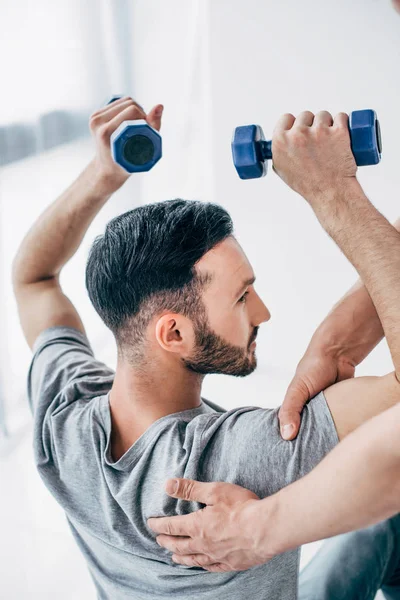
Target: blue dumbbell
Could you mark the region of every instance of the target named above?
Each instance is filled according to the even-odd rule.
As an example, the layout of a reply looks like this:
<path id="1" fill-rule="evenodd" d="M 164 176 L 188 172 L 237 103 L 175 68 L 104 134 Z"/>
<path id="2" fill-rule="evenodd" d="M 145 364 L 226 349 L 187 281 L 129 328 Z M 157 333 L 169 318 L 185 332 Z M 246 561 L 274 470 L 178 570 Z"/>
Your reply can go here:
<path id="1" fill-rule="evenodd" d="M 257 125 L 240 126 L 235 129 L 232 142 L 232 152 L 234 165 L 241 179 L 251 179 L 265 176 L 267 172 L 267 160 L 272 159 L 272 141 L 266 141 L 261 126 Z M 375 111 L 368 109 L 351 112 L 349 120 L 349 129 L 352 151 L 358 166 L 372 165 L 380 163 L 381 158 L 382 146 L 379 122 Z"/>
<path id="2" fill-rule="evenodd" d="M 122 123 L 111 136 L 110 141 L 111 151 L 114 161 L 130 173 L 148 171 L 159 161 L 162 156 L 162 139 L 158 132 L 153 128 L 144 120 L 127 120 Z M 106 103 L 109 104 L 123 97 L 122 96 L 114 96 Z"/>

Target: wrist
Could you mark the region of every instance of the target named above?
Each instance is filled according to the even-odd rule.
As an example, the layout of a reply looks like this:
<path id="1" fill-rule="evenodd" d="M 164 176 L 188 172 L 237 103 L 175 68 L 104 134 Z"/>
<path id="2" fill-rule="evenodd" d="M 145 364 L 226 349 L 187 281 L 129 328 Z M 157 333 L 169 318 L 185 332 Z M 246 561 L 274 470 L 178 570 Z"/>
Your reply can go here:
<path id="1" fill-rule="evenodd" d="M 331 186 L 325 189 L 309 194 L 306 199 L 324 227 L 326 229 L 327 222 L 323 222 L 325 217 L 329 215 L 334 211 L 335 215 L 340 210 L 340 206 L 344 203 L 351 202 L 353 197 L 356 196 L 365 195 L 359 182 L 356 176 L 339 180 L 336 185 Z"/>
<path id="2" fill-rule="evenodd" d="M 98 194 L 99 196 L 108 197 L 119 189 L 126 181 L 129 177 L 129 173 L 124 173 L 122 168 L 120 168 L 120 172 L 106 172 L 95 156 L 87 166 L 85 171 L 91 186 L 92 186 L 94 193 Z"/>
<path id="3" fill-rule="evenodd" d="M 253 544 L 254 551 L 264 563 L 270 560 L 275 556 L 280 554 L 286 550 L 284 542 L 285 536 L 284 529 L 281 528 L 279 494 L 274 494 L 266 498 L 248 503 L 243 515 L 245 523 L 245 527 L 252 532 Z"/>

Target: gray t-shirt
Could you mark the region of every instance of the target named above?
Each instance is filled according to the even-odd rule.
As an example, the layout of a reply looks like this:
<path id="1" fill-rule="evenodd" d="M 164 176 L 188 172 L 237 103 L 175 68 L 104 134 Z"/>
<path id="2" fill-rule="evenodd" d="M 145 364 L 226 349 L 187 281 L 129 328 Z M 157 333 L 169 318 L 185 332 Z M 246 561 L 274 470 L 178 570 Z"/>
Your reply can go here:
<path id="1" fill-rule="evenodd" d="M 247 406 L 227 411 L 203 398 L 200 407 L 167 415 L 154 422 L 116 463 L 110 455 L 111 424 L 108 395 L 115 375 L 114 371 L 95 358 L 87 337 L 72 327 L 52 327 L 42 332 L 35 341 L 33 357 L 28 376 L 28 396 L 34 419 L 34 458 L 40 475 L 52 495 L 63 508 L 73 535 L 85 558 L 100 599 L 115 600 L 154 600 L 173 597 L 177 600 L 240 600 L 244 598 L 255 600 L 294 600 L 297 596 L 299 551 L 295 550 L 278 556 L 268 563 L 240 572 L 218 573 L 178 565 L 171 560 L 171 553 L 157 545 L 156 534 L 146 525 L 149 517 L 186 514 L 202 508 L 202 504 L 170 498 L 164 491 L 165 480 L 174 476 L 204 481 L 225 481 L 243 486 L 264 498 L 309 472 L 338 442 L 334 424 L 322 391 L 304 409 L 300 431 L 295 441 L 287 442 L 280 438 L 277 415 L 278 410 Z"/>

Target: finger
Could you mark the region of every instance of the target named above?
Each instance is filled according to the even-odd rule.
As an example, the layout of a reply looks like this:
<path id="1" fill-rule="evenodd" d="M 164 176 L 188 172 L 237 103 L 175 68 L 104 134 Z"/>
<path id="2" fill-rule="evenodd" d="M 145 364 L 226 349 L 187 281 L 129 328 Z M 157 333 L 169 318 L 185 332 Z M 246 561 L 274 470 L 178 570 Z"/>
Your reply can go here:
<path id="1" fill-rule="evenodd" d="M 282 437 L 287 440 L 291 440 L 296 437 L 299 429 L 301 418 L 301 413 L 305 405 L 309 399 L 309 390 L 299 377 L 295 376 L 292 380 L 285 395 L 284 401 L 279 411 L 278 416 L 280 423 L 280 428 Z"/>
<path id="2" fill-rule="evenodd" d="M 131 106 L 136 107 L 140 112 L 140 118 L 144 119 L 146 118 L 146 114 L 142 107 L 131 98 L 126 97 L 122 99 L 117 101 L 116 101 L 91 115 L 90 120 L 98 126 L 102 125 L 110 121 L 123 111 L 125 109 Z"/>
<path id="3" fill-rule="evenodd" d="M 293 128 L 304 127 L 304 126 L 311 127 L 313 124 L 314 119 L 314 115 L 312 112 L 308 111 L 304 111 L 299 114 L 294 123 Z"/>
<path id="4" fill-rule="evenodd" d="M 145 112 L 143 107 L 134 99 L 130 96 L 123 96 L 117 100 L 115 100 L 111 103 L 109 103 L 104 107 L 100 108 L 98 112 L 103 111 L 109 108 L 109 107 L 113 107 L 117 105 L 120 105 L 128 101 L 132 102 L 137 106 L 144 112 Z"/>
<path id="5" fill-rule="evenodd" d="M 124 121 L 131 120 L 136 120 L 145 119 L 146 116 L 136 105 L 132 104 L 120 112 L 112 119 L 106 123 L 101 126 L 101 137 L 103 141 L 109 141 L 111 135 Z"/>
<path id="6" fill-rule="evenodd" d="M 345 113 L 341 112 L 336 115 L 334 119 L 333 125 L 338 128 L 340 128 L 348 130 L 349 116 Z"/>
<path id="7" fill-rule="evenodd" d="M 281 410 L 278 415 L 280 423 L 280 430 L 282 438 L 288 441 L 293 440 L 297 435 L 299 430 L 301 419 L 301 411 L 287 410 Z"/>
<path id="8" fill-rule="evenodd" d="M 156 540 L 159 545 L 164 548 L 176 554 L 182 555 L 189 554 L 195 554 L 201 552 L 202 548 L 199 547 L 200 545 L 198 541 L 194 540 L 190 537 L 182 537 L 166 535 L 161 535 L 157 536 Z"/>
<path id="9" fill-rule="evenodd" d="M 329 127 L 333 125 L 333 118 L 331 114 L 327 111 L 321 111 L 316 114 L 313 122 L 313 126 L 325 126 Z"/>
<path id="10" fill-rule="evenodd" d="M 273 135 L 275 136 L 278 134 L 291 129 L 295 121 L 295 116 L 289 113 L 285 113 L 279 118 L 274 130 Z"/>
<path id="11" fill-rule="evenodd" d="M 146 119 L 149 125 L 158 131 L 160 130 L 161 126 L 161 121 L 164 108 L 163 105 L 156 105 L 150 112 L 147 116 Z"/>
<path id="12" fill-rule="evenodd" d="M 215 563 L 215 559 L 213 559 L 206 555 L 202 554 L 189 554 L 184 556 L 178 555 L 172 555 L 172 561 L 182 565 L 194 567 L 199 567 L 212 566 L 219 563 Z"/>
<path id="13" fill-rule="evenodd" d="M 198 502 L 209 505 L 215 504 L 217 500 L 216 495 L 218 492 L 218 487 L 221 488 L 223 484 L 219 486 L 214 483 L 206 483 L 188 479 L 177 478 L 172 480 L 168 480 L 165 488 L 168 494 L 173 497 Z"/>
<path id="14" fill-rule="evenodd" d="M 225 565 L 221 563 L 216 563 L 216 564 L 208 566 L 204 566 L 203 568 L 208 571 L 213 572 L 225 572 L 234 571 L 234 569 L 233 569 L 227 565 Z"/>
<path id="15" fill-rule="evenodd" d="M 222 563 L 215 563 L 211 558 L 206 555 L 197 554 L 195 555 L 190 555 L 184 556 L 172 555 L 172 560 L 178 564 L 189 566 L 199 566 L 204 569 L 211 572 L 222 572 L 233 571 L 234 569 Z"/>
<path id="16" fill-rule="evenodd" d="M 187 515 L 182 515 L 171 517 L 167 517 L 151 518 L 147 520 L 148 526 L 155 532 L 161 534 L 180 536 L 192 536 L 195 530 L 196 513 L 192 513 Z"/>

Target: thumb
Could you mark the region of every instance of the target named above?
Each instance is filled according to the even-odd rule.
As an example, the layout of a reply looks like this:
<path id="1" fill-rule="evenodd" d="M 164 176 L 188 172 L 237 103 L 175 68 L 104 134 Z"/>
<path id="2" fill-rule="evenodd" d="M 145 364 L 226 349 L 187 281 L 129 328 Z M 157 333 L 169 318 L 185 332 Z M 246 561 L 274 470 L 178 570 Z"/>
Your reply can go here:
<path id="1" fill-rule="evenodd" d="M 294 439 L 297 435 L 299 430 L 300 424 L 300 412 L 295 410 L 281 410 L 279 414 L 280 428 L 281 435 L 284 439 L 289 441 Z"/>
<path id="2" fill-rule="evenodd" d="M 170 496 L 186 500 L 199 502 L 205 504 L 211 504 L 211 499 L 212 493 L 215 488 L 214 483 L 206 483 L 193 480 L 176 478 L 177 479 L 171 479 L 166 482 L 165 489 Z"/>
<path id="3" fill-rule="evenodd" d="M 287 440 L 292 440 L 297 436 L 300 425 L 301 417 L 301 413 L 310 396 L 308 388 L 304 383 L 301 378 L 295 375 L 289 386 L 285 396 L 284 401 L 280 409 L 278 416 L 280 424 L 280 429 L 282 437 Z"/>
<path id="4" fill-rule="evenodd" d="M 149 113 L 146 118 L 146 120 L 150 126 L 159 131 L 161 127 L 161 121 L 164 108 L 163 105 L 159 104 L 154 107 Z"/>

